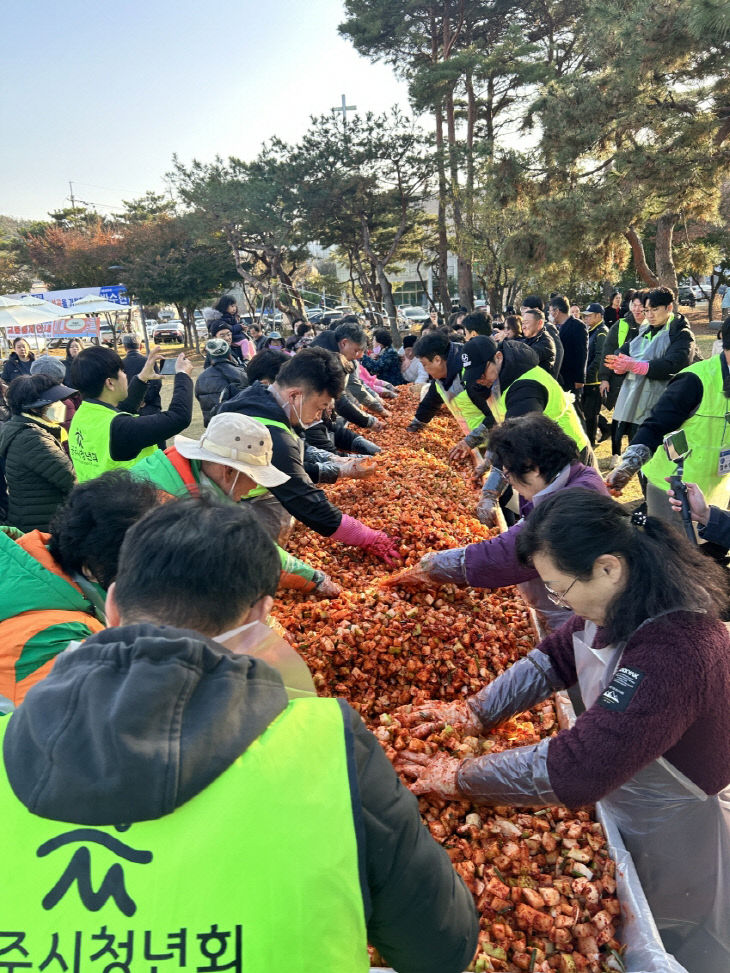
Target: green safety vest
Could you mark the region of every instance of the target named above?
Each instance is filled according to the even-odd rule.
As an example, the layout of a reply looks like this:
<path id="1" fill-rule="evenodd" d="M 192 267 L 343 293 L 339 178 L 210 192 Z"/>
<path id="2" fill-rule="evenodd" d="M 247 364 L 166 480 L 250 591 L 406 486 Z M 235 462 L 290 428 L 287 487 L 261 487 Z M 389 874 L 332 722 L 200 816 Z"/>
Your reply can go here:
<path id="1" fill-rule="evenodd" d="M 185 497 L 198 489 L 201 463 L 197 460 L 187 460 L 179 455 L 175 463 L 168 455 L 173 448 L 169 447 L 165 451 L 157 450 L 150 456 L 135 465 L 129 474 L 136 479 L 147 479 L 159 489 L 173 496 Z M 310 581 L 314 578 L 315 569 L 305 562 L 288 553 L 277 544 L 282 570 L 288 574 L 296 574 Z M 216 484 L 211 482 L 211 486 L 218 498 L 233 503 Z M 180 467 L 180 461 L 190 464 L 189 474 L 186 470 L 184 477 Z"/>
<path id="2" fill-rule="evenodd" d="M 506 397 L 509 390 L 521 381 L 537 381 L 548 391 L 548 401 L 543 414 L 556 422 L 566 435 L 575 441 L 580 452 L 588 445 L 588 439 L 572 403 L 571 395 L 564 391 L 556 380 L 540 366 L 535 366 L 516 379 L 503 391 L 496 403 L 490 398 L 490 406 L 497 422 L 504 422 L 506 415 Z"/>
<path id="3" fill-rule="evenodd" d="M 78 482 L 85 482 L 113 469 L 129 469 L 142 459 L 150 455 L 159 448 L 154 444 L 143 449 L 134 459 L 125 461 L 113 460 L 110 455 L 110 424 L 117 415 L 124 414 L 109 406 L 84 400 L 74 415 L 70 425 L 68 442 L 70 457 L 73 464 Z"/>
<path id="4" fill-rule="evenodd" d="M 175 496 L 183 497 L 189 495 L 192 489 L 196 491 L 200 466 L 199 461 L 189 460 L 191 477 L 194 482 L 187 483 L 168 456 L 166 451 L 158 450 L 135 464 L 130 475 L 135 479 L 145 479 L 149 481 L 162 491 Z"/>
<path id="5" fill-rule="evenodd" d="M 629 323 L 625 318 L 621 318 L 618 323 L 618 333 L 617 331 L 618 340 L 617 349 L 620 349 L 626 341 L 629 331 Z"/>
<path id="6" fill-rule="evenodd" d="M 78 826 L 33 815 L 12 793 L 3 765 L 0 782 L 4 842 L 3 865 L 12 881 L 4 882 L 0 894 L 3 933 L 2 964 L 73 971 L 110 970 L 167 973 L 185 970 L 231 970 L 256 973 L 295 969 L 300 973 L 367 973 L 369 960 L 342 712 L 335 699 L 298 698 L 215 780 L 192 799 L 163 818 L 117 826 Z M 0 722 L 0 742 L 11 716 Z"/>
<path id="7" fill-rule="evenodd" d="M 273 427 L 277 427 L 283 430 L 293 437 L 299 443 L 301 442 L 291 428 L 287 425 L 277 420 L 255 416 L 250 417 L 266 426 Z M 264 495 L 268 492 L 268 488 L 259 485 L 253 489 L 242 499 L 249 500 Z"/>
<path id="8" fill-rule="evenodd" d="M 485 420 L 485 415 L 470 399 L 458 374 L 447 390 L 441 380 L 434 380 L 438 392 L 447 407 L 456 420 L 461 430 L 465 435 L 482 424 Z"/>
<path id="9" fill-rule="evenodd" d="M 695 363 L 682 370 L 682 374 L 693 373 L 701 380 L 703 392 L 702 398 L 696 412 L 682 424 L 691 452 L 684 463 L 683 480 L 697 483 L 703 492 L 707 502 L 725 509 L 730 498 L 730 429 L 725 417 L 730 411 L 730 400 L 723 395 L 722 353 L 709 359 Z M 660 446 L 649 461 L 642 467 L 642 471 L 654 486 L 667 492 L 670 487 L 664 478 L 676 473 L 676 465 L 667 458 L 664 448 Z"/>

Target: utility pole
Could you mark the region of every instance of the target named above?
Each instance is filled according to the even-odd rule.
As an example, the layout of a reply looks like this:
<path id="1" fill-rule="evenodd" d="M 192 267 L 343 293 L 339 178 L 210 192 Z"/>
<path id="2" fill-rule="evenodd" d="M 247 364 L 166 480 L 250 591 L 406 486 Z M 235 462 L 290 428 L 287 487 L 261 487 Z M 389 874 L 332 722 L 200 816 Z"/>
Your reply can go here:
<path id="1" fill-rule="evenodd" d="M 353 111 L 357 110 L 357 106 L 348 106 L 346 103 L 346 98 L 345 94 L 341 94 L 341 106 L 331 108 L 333 112 L 341 112 L 343 119 L 343 128 L 346 129 L 346 119 L 347 111 Z"/>
<path id="2" fill-rule="evenodd" d="M 69 181 L 70 195 L 69 199 L 71 203 L 73 213 L 75 214 L 75 198 L 73 190 L 73 186 L 72 181 Z"/>

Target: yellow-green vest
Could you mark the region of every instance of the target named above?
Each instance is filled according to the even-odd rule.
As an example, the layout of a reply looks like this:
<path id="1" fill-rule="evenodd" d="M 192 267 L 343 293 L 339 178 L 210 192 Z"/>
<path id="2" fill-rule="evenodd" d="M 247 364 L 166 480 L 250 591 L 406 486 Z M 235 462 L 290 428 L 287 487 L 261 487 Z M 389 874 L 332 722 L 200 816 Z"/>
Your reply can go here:
<path id="1" fill-rule="evenodd" d="M 507 410 L 506 399 L 508 391 L 520 382 L 527 381 L 539 382 L 548 392 L 548 400 L 543 414 L 557 423 L 564 433 L 574 440 L 581 452 L 588 444 L 588 439 L 574 408 L 572 394 L 564 391 L 556 380 L 540 366 L 535 366 L 520 376 L 504 389 L 496 403 L 490 398 L 490 405 L 496 420 L 501 423 L 505 419 Z"/>
<path id="2" fill-rule="evenodd" d="M 84 401 L 74 415 L 69 430 L 69 454 L 75 470 L 78 482 L 83 482 L 94 478 L 109 470 L 116 469 L 129 469 L 142 459 L 152 454 L 158 448 L 155 444 L 145 448 L 133 459 L 125 461 L 113 460 L 110 454 L 110 427 L 114 418 L 121 413 L 112 407 L 94 402 Z"/>
<path id="3" fill-rule="evenodd" d="M 278 427 L 293 437 L 299 442 L 299 438 L 288 425 L 277 420 L 256 416 L 252 418 L 264 425 L 271 427 Z M 249 492 L 242 500 L 249 500 L 261 496 L 269 492 L 267 487 L 258 485 Z"/>
<path id="4" fill-rule="evenodd" d="M 29 812 L 11 791 L 4 768 L 0 776 L 0 800 L 4 836 L 3 863 L 7 877 L 0 890 L 2 926 L 19 939 L 17 949 L 5 932 L 2 959 L 37 969 L 80 971 L 107 970 L 158 971 L 232 970 L 253 973 L 292 970 L 302 973 L 367 973 L 369 962 L 342 714 L 336 699 L 294 699 L 245 753 L 198 795 L 164 818 L 118 826 L 80 826 L 39 817 Z"/>
<path id="5" fill-rule="evenodd" d="M 730 410 L 730 401 L 723 393 L 722 354 L 696 363 L 682 370 L 682 374 L 693 373 L 701 380 L 703 392 L 697 411 L 680 427 L 685 431 L 691 452 L 684 463 L 683 480 L 697 483 L 703 491 L 707 502 L 725 509 L 730 498 L 730 472 L 721 474 L 719 470 L 722 451 L 726 452 L 724 467 L 730 469 L 730 425 L 725 419 Z M 649 461 L 643 466 L 642 471 L 654 486 L 665 491 L 669 491 L 669 484 L 663 479 L 676 473 L 676 465 L 667 458 L 664 448 L 660 446 Z"/>
<path id="6" fill-rule="evenodd" d="M 618 338 L 617 349 L 621 348 L 625 342 L 628 336 L 630 324 L 624 317 L 618 320 L 618 329 L 617 336 Z"/>
<path id="7" fill-rule="evenodd" d="M 441 380 L 433 380 L 439 394 L 459 426 L 462 433 L 467 434 L 485 421 L 485 414 L 472 402 L 460 378 L 458 374 L 447 390 Z"/>

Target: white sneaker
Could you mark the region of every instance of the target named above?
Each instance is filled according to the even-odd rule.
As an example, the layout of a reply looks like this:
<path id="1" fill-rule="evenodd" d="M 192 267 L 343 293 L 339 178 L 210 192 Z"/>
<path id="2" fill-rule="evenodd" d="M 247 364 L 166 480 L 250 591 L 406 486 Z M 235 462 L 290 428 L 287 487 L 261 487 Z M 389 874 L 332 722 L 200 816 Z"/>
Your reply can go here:
<path id="1" fill-rule="evenodd" d="M 620 461 L 620 455 L 612 455 L 610 463 L 610 469 L 613 470 L 619 465 Z"/>

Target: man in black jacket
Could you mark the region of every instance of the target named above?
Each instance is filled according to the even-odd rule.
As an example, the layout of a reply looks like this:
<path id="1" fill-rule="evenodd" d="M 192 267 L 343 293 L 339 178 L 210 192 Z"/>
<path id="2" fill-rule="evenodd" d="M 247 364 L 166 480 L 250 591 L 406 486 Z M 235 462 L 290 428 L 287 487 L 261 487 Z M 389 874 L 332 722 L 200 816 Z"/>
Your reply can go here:
<path id="1" fill-rule="evenodd" d="M 110 469 L 130 466 L 146 449 L 149 453 L 162 441 L 183 431 L 190 424 L 192 417 L 193 385 L 190 375 L 193 366 L 182 353 L 177 358 L 174 390 L 168 410 L 147 416 L 134 415 L 144 396 L 147 382 L 156 374 L 155 365 L 164 357 L 158 345 L 153 347 L 141 372 L 128 383 L 122 360 L 117 353 L 101 345 L 83 349 L 75 358 L 72 367 L 73 386 L 81 393 L 82 403 L 73 418 L 69 432 L 69 452 L 80 483 Z"/>
<path id="2" fill-rule="evenodd" d="M 121 339 L 126 352 L 122 367 L 127 375 L 128 383 L 144 369 L 147 358 L 139 352 L 140 344 L 136 335 L 130 334 L 124 334 Z M 156 414 L 162 411 L 161 394 L 162 380 L 150 379 L 146 384 L 146 390 L 141 405 L 138 410 L 138 415 L 149 415 Z M 159 367 L 155 366 L 155 371 L 159 372 Z"/>
<path id="3" fill-rule="evenodd" d="M 646 477 L 647 510 L 649 514 L 682 523 L 673 512 L 668 499 L 669 486 L 664 478 L 674 473 L 675 466 L 666 459 L 662 445 L 664 436 L 679 429 L 684 429 L 691 452 L 684 463 L 684 475 L 687 481 L 695 482 L 707 496 L 710 503 L 726 509 L 730 500 L 730 449 L 727 431 L 730 412 L 730 315 L 723 322 L 721 330 L 723 349 L 719 354 L 685 368 L 672 378 L 648 416 L 641 424 L 617 466 L 605 480 L 610 487 L 620 491 L 640 469 Z"/>
<path id="4" fill-rule="evenodd" d="M 100 928 L 94 905 L 87 905 L 83 874 L 73 895 L 58 891 L 54 912 L 42 897 L 58 873 L 57 891 L 71 873 L 64 861 L 46 860 L 53 842 L 84 841 L 73 860 L 79 868 L 90 854 L 102 877 L 110 851 L 124 861 L 111 866 L 97 896 L 106 895 L 108 939 L 146 941 L 173 949 L 185 929 L 191 966 L 225 969 L 282 969 L 293 962 L 307 969 L 348 970 L 366 967 L 368 940 L 402 973 L 459 973 L 469 964 L 477 943 L 478 921 L 470 894 L 446 855 L 422 825 L 416 800 L 400 782 L 376 739 L 345 701 L 307 696 L 296 684 L 303 666 L 290 647 L 264 624 L 281 571 L 277 550 L 249 513 L 238 505 L 193 499 L 162 504 L 127 533 L 107 607 L 110 627 L 59 658 L 53 670 L 6 722 L 3 768 L 11 785 L 4 810 L 5 837 L 19 850 L 18 867 L 39 894 L 20 899 L 9 884 L 2 898 L 3 911 L 46 947 L 60 922 L 91 937 Z"/>
<path id="5" fill-rule="evenodd" d="M 424 333 L 414 347 L 414 356 L 419 358 L 430 379 L 430 384 L 416 411 L 414 418 L 408 427 L 408 431 L 418 432 L 437 415 L 444 404 L 454 416 L 463 434 L 467 435 L 476 426 L 490 428 L 495 423 L 487 402 L 490 393 L 474 385 L 467 387 L 462 378 L 463 365 L 462 360 L 463 344 L 449 341 L 449 337 L 440 330 Z"/>
<path id="6" fill-rule="evenodd" d="M 364 332 L 359 326 L 354 316 L 348 316 L 333 330 L 327 330 L 318 335 L 312 343 L 312 347 L 321 347 L 344 358 L 348 364 L 344 366 L 346 373 L 346 387 L 336 401 L 335 410 L 344 420 L 362 428 L 370 428 L 378 431 L 384 428 L 383 417 L 387 416 L 387 411 L 377 395 L 366 388 L 357 375 L 357 359 L 367 347 L 367 340 Z M 368 414 L 358 407 L 357 401 L 376 412 L 378 417 Z"/>
<path id="7" fill-rule="evenodd" d="M 560 338 L 558 329 L 552 321 L 545 317 L 544 320 L 544 326 L 546 331 L 553 341 L 555 348 L 555 360 L 551 372 L 552 377 L 558 380 L 564 356 L 564 350 Z M 544 314 L 544 303 L 542 298 L 536 295 L 527 295 L 522 301 L 520 308 L 520 313 L 523 317 L 528 310 L 539 310 Z"/>
<path id="8" fill-rule="evenodd" d="M 608 429 L 607 420 L 601 414 L 602 399 L 600 389 L 599 369 L 603 361 L 603 349 L 608 331 L 604 318 L 604 308 L 599 302 L 592 302 L 586 309 L 584 314 L 589 337 L 585 384 L 582 403 L 587 433 L 592 447 L 596 445 L 597 430 L 600 425 L 602 437 L 606 436 Z"/>
<path id="9" fill-rule="evenodd" d="M 546 328 L 543 312 L 539 309 L 525 308 L 522 315 L 524 343 L 538 354 L 540 367 L 544 368 L 548 373 L 555 377 L 554 371 L 556 355 L 555 343 Z"/>
<path id="10" fill-rule="evenodd" d="M 198 378 L 195 384 L 195 395 L 198 400 L 203 416 L 204 425 L 206 428 L 220 403 L 231 398 L 249 385 L 246 367 L 231 356 L 228 342 L 219 338 L 211 338 L 206 344 L 206 360 L 210 361 Z"/>
<path id="11" fill-rule="evenodd" d="M 341 396 L 345 381 L 345 374 L 338 357 L 322 348 L 310 347 L 299 352 L 280 369 L 274 382 L 269 387 L 257 382 L 220 406 L 220 412 L 242 412 L 269 427 L 273 445 L 273 466 L 290 476 L 286 483 L 249 499 L 257 505 L 257 513 L 275 538 L 283 547 L 290 530 L 292 517 L 322 535 L 363 549 L 380 557 L 389 564 L 399 560 L 399 555 L 391 539 L 381 531 L 376 531 L 343 513 L 329 501 L 323 491 L 314 485 L 303 464 L 304 450 L 303 430 L 320 418 L 322 411 Z"/>
<path id="12" fill-rule="evenodd" d="M 559 376 L 560 383 L 565 390 L 572 392 L 579 396 L 585 384 L 586 369 L 588 352 L 588 332 L 585 322 L 569 315 L 569 304 L 565 297 L 559 295 L 550 299 L 549 307 L 554 323 L 558 328 L 564 354 Z"/>

